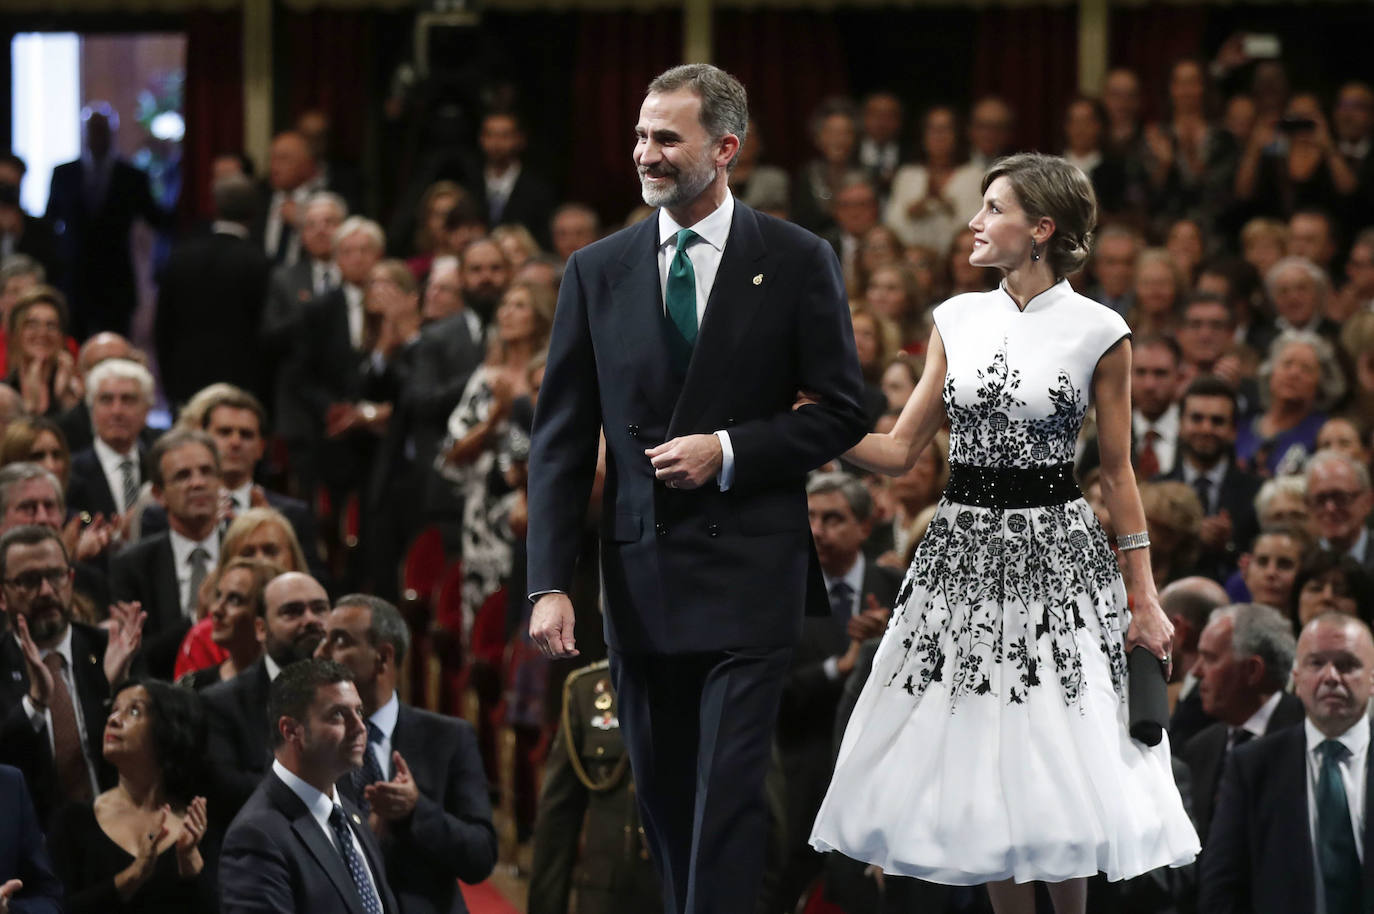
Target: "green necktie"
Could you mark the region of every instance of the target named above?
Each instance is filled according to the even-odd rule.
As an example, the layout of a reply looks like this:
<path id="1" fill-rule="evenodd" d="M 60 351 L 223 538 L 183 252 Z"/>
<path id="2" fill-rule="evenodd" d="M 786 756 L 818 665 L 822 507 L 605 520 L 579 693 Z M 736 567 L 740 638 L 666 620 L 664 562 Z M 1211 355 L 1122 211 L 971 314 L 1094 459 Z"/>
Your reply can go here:
<path id="1" fill-rule="evenodd" d="M 675 245 L 676 252 L 669 267 L 665 293 L 665 300 L 667 315 L 678 332 L 690 347 L 695 341 L 698 332 L 697 313 L 697 298 L 695 274 L 692 263 L 686 252 L 686 247 L 700 236 L 690 229 L 682 229 L 676 234 Z"/>
<path id="2" fill-rule="evenodd" d="M 1328 739 L 1317 746 L 1322 758 L 1316 791 L 1317 819 L 1317 841 L 1322 883 L 1328 914 L 1343 914 L 1362 911 L 1362 869 L 1356 847 L 1345 788 L 1342 780 L 1340 763 L 1348 751 L 1340 741 Z"/>

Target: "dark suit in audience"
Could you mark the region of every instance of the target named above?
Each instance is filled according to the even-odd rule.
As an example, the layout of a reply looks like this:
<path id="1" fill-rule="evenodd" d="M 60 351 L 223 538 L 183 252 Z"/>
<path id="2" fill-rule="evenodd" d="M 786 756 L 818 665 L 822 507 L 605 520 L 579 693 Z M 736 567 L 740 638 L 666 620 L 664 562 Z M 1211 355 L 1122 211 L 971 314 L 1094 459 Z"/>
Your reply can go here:
<path id="1" fill-rule="evenodd" d="M 264 779 L 272 758 L 267 710 L 267 701 L 270 684 L 265 658 L 261 658 L 232 679 L 207 688 L 201 694 L 207 720 L 207 760 L 211 770 L 216 802 L 210 802 L 211 816 L 227 822 Z"/>
<path id="2" fill-rule="evenodd" d="M 366 354 L 353 346 L 349 331 L 347 304 L 344 289 L 338 288 L 308 303 L 302 316 L 298 363 L 292 370 L 295 374 L 295 396 L 301 408 L 310 418 L 310 435 L 312 454 L 310 465 L 298 468 L 298 476 L 306 486 L 323 482 L 336 494 L 356 490 L 366 477 L 372 455 L 373 436 L 357 432 L 333 439 L 325 438 L 325 418 L 330 405 L 341 402 L 353 403 L 360 400 L 363 382 L 362 364 Z"/>
<path id="3" fill-rule="evenodd" d="M 0 808 L 5 811 L 0 829 L 0 885 L 14 878 L 22 881 L 23 888 L 8 900 L 8 910 L 14 914 L 62 914 L 64 889 L 54 872 L 34 805 L 28 793 L 22 773 L 16 768 L 0 765 Z"/>
<path id="4" fill-rule="evenodd" d="M 116 517 L 120 512 L 114 495 L 93 446 L 72 454 L 70 477 L 67 494 L 67 507 L 74 512 L 84 511 L 93 515 L 102 514 L 107 518 Z M 142 479 L 148 479 L 146 460 L 147 448 L 140 442 L 139 449 L 139 461 L 142 467 L 140 474 Z"/>
<path id="5" fill-rule="evenodd" d="M 314 819 L 305 804 L 276 773 L 269 773 L 239 812 L 225 838 L 220 859 L 220 906 L 222 914 L 368 914 L 342 856 Z M 383 914 L 403 914 L 385 878 L 381 850 L 353 803 L 341 801 L 349 826 L 361 844 L 383 906 Z"/>
<path id="6" fill-rule="evenodd" d="M 263 493 L 270 507 L 286 517 L 305 553 L 311 575 L 323 581 L 325 570 L 319 556 L 317 524 L 313 513 L 307 503 L 299 499 L 264 488 Z M 141 518 L 141 531 L 145 539 L 168 530 L 166 510 L 162 505 L 154 503 L 144 508 Z"/>
<path id="7" fill-rule="evenodd" d="M 245 228 L 241 237 L 224 229 L 186 242 L 174 249 L 160 277 L 154 335 L 159 369 L 167 399 L 175 406 L 186 403 L 194 393 L 213 382 L 229 382 L 265 399 L 268 381 L 259 350 L 261 314 L 267 294 L 270 264 L 261 247 L 248 240 Z"/>
<path id="8" fill-rule="evenodd" d="M 160 679 L 171 680 L 179 647 L 191 625 L 191 617 L 184 613 L 170 533 L 162 532 L 139 540 L 111 558 L 109 579 L 111 599 L 118 602 L 137 601 L 147 614 L 143 642 L 144 661 L 150 674 Z"/>
<path id="9" fill-rule="evenodd" d="M 23 699 L 30 687 L 28 669 L 18 641 L 12 633 L 0 637 L 0 705 L 5 713 L 0 727 L 0 762 L 19 768 L 27 781 L 40 822 L 46 823 L 64 802 L 47 728 L 35 729 L 25 709 Z M 76 622 L 71 622 L 72 673 L 77 692 L 74 700 L 84 723 L 87 757 L 94 764 L 96 779 L 102 790 L 114 785 L 116 773 L 102 758 L 102 740 L 111 690 L 102 665 L 108 638 L 104 630 Z"/>

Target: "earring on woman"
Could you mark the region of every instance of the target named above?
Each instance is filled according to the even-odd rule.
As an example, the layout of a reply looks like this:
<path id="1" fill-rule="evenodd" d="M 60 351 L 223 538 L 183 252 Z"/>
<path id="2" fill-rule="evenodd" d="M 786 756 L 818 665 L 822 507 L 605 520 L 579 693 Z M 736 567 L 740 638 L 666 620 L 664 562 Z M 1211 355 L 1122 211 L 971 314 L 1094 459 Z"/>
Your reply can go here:
<path id="1" fill-rule="evenodd" d="M 1031 240 L 1030 255 L 1031 262 L 1039 262 L 1041 258 L 1038 245 L 1036 240 L 1033 237 Z"/>

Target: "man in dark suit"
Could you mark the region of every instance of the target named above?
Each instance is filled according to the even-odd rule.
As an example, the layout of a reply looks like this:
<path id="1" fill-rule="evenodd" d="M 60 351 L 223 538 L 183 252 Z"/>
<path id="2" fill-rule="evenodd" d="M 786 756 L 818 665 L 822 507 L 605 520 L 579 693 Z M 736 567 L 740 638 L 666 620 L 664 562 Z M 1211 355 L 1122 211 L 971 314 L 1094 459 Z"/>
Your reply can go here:
<path id="1" fill-rule="evenodd" d="M 151 675 L 168 680 L 172 679 L 178 649 L 197 614 L 200 587 L 219 560 L 219 536 L 220 464 L 213 440 L 200 430 L 175 429 L 161 436 L 148 455 L 154 495 L 166 509 L 170 529 L 138 540 L 113 557 L 110 563 L 110 587 L 113 600 L 139 602 L 149 616 L 143 657 Z"/>
<path id="2" fill-rule="evenodd" d="M 266 489 L 254 482 L 253 473 L 265 450 L 264 428 L 266 413 L 261 401 L 246 391 L 229 387 L 210 400 L 206 406 L 202 427 L 214 441 L 220 462 L 222 494 L 232 515 L 256 507 L 269 507 L 281 513 L 289 522 L 306 556 L 311 574 L 323 581 L 324 568 L 319 554 L 316 524 L 311 508 L 304 501 Z M 142 514 L 142 531 L 145 538 L 167 530 L 167 510 L 161 505 L 150 505 Z"/>
<path id="3" fill-rule="evenodd" d="M 262 779 L 271 761 L 267 705 L 270 684 L 284 667 L 313 655 L 324 635 L 323 622 L 330 609 L 328 595 L 318 581 L 305 574 L 292 572 L 275 577 L 263 591 L 264 635 L 264 656 L 230 680 L 207 688 L 202 694 L 207 723 L 207 754 L 215 796 L 210 805 L 210 815 L 225 823 L 235 814 Z"/>
<path id="4" fill-rule="evenodd" d="M 511 111 L 493 111 L 483 118 L 478 138 L 484 161 L 480 180 L 471 182 L 469 189 L 491 228 L 503 224 L 516 224 L 524 226 L 545 250 L 550 246 L 549 224 L 556 200 L 548 182 L 530 170 L 523 158 L 526 146 L 526 134 L 518 115 Z"/>
<path id="5" fill-rule="evenodd" d="M 1292 667 L 1295 645 L 1289 620 L 1277 610 L 1260 604 L 1238 604 L 1214 611 L 1199 640 L 1198 659 L 1194 670 L 1204 711 L 1217 719 L 1178 749 L 1178 755 L 1189 765 L 1194 793 L 1194 816 L 1205 848 L 1220 779 L 1228 755 L 1240 744 L 1302 722 L 1301 703 L 1282 689 Z"/>
<path id="6" fill-rule="evenodd" d="M 46 823 L 62 803 L 91 797 L 115 783 L 114 770 L 102 760 L 101 741 L 112 686 L 126 679 L 141 636 L 143 616 L 136 606 L 117 604 L 111 607 L 112 633 L 71 620 L 73 572 L 58 531 L 46 526 L 30 525 L 12 529 L 0 536 L 0 601 L 10 621 L 11 633 L 0 639 L 0 706 L 4 716 L 0 728 L 0 762 L 20 768 L 30 786 L 40 821 Z"/>
<path id="7" fill-rule="evenodd" d="M 226 832 L 220 857 L 220 908 L 223 914 L 261 914 L 278 911 L 317 914 L 402 914 L 389 885 L 379 846 L 356 807 L 336 791 L 335 782 L 361 766 L 368 748 L 362 702 L 346 668 L 328 661 L 308 659 L 284 669 L 270 688 L 266 715 L 272 722 L 274 757 L 270 771 Z"/>
<path id="8" fill-rule="evenodd" d="M 134 348 L 127 339 L 116 333 L 106 331 L 95 334 L 82 343 L 77 354 L 77 369 L 89 388 L 90 373 L 95 366 L 108 359 L 123 359 L 143 363 L 143 354 Z M 67 438 L 70 451 L 73 455 L 92 446 L 94 439 L 92 416 L 87 400 L 83 399 L 75 406 L 60 415 L 57 420 Z M 146 426 L 139 436 L 143 443 L 149 447 L 156 436 Z"/>
<path id="9" fill-rule="evenodd" d="M 647 835 L 664 882 L 665 910 L 676 913 L 751 909 L 758 893 L 770 826 L 762 787 L 781 695 L 805 608 L 826 616 L 830 610 L 805 518 L 805 473 L 853 445 L 863 434 L 862 387 L 838 262 L 826 242 L 796 227 L 753 212 L 729 195 L 726 176 L 747 128 L 747 100 L 739 82 L 708 64 L 670 69 L 654 81 L 641 109 L 634 155 L 646 202 L 661 207 L 655 216 L 575 253 L 566 266 L 536 419 L 530 467 L 529 589 L 534 600 L 532 639 L 550 656 L 575 655 L 572 578 L 604 424 L 606 464 L 602 517 L 604 605 L 611 666 Z M 816 403 L 791 409 L 799 389 L 817 393 Z"/>
<path id="10" fill-rule="evenodd" d="M 1200 534 L 1203 546 L 1196 570 L 1222 583 L 1234 572 L 1239 556 L 1249 548 L 1259 528 L 1253 502 L 1263 480 L 1237 467 L 1233 450 L 1237 429 L 1236 395 L 1229 384 L 1216 376 L 1200 376 L 1190 382 L 1181 399 L 1179 411 L 1178 459 L 1174 467 L 1163 479 L 1184 482 L 1196 492 L 1205 512 Z"/>
<path id="11" fill-rule="evenodd" d="M 171 214 L 163 211 L 153 199 L 146 173 L 119 158 L 113 147 L 113 134 L 118 125 L 117 115 L 104 105 L 83 111 L 86 144 L 80 159 L 53 168 L 46 217 L 57 233 L 59 255 L 70 305 L 72 334 L 79 340 L 103 329 L 126 334 L 137 303 L 137 289 L 130 249 L 130 231 L 135 220 L 140 218 L 155 228 L 170 227 Z"/>
<path id="12" fill-rule="evenodd" d="M 1306 716 L 1302 723 L 1238 748 L 1227 763 L 1203 859 L 1198 910 L 1213 914 L 1289 914 L 1300 911 L 1367 912 L 1374 897 L 1374 820 L 1369 805 L 1374 789 L 1369 763 L 1369 702 L 1374 681 L 1374 643 L 1365 622 L 1351 616 L 1324 614 L 1307 623 L 1298 642 L 1293 682 Z"/>
<path id="13" fill-rule="evenodd" d="M 64 909 L 64 888 L 54 872 L 41 827 L 21 771 L 9 766 L 0 766 L 0 807 L 8 811 L 0 827 L 0 914 L 60 914 Z"/>
<path id="14" fill-rule="evenodd" d="M 1203 710 L 1197 686 L 1199 678 L 1194 671 L 1201 633 L 1206 627 L 1213 611 L 1232 602 L 1223 587 L 1212 579 L 1200 576 L 1189 576 L 1171 582 L 1161 590 L 1159 596 L 1161 607 L 1174 626 L 1174 635 L 1170 653 L 1174 660 L 1168 690 L 1172 709 L 1169 724 L 1170 743 L 1175 752 L 1197 733 L 1216 721 Z"/>
<path id="15" fill-rule="evenodd" d="M 872 180 L 861 172 L 844 178 L 833 200 L 834 226 L 825 236 L 835 250 L 846 278 L 853 277 L 862 257 L 863 239 L 867 232 L 879 223 L 880 214 L 878 192 Z"/>
<path id="16" fill-rule="evenodd" d="M 87 390 L 86 399 L 95 436 L 91 447 L 73 454 L 68 489 L 68 503 L 71 510 L 116 519 L 132 507 L 146 474 L 142 438 L 153 399 L 153 378 L 144 366 L 128 359 L 107 359 L 92 368 L 86 379 Z"/>
<path id="17" fill-rule="evenodd" d="M 787 790 L 788 857 L 781 883 L 780 907 L 789 911 L 821 870 L 823 858 L 808 846 L 809 833 L 833 772 L 833 726 L 846 677 L 852 672 L 864 639 L 881 635 L 901 584 L 899 572 L 867 561 L 861 549 L 872 528 L 873 499 L 863 481 L 842 472 L 814 476 L 807 487 L 811 531 L 831 606 L 829 617 L 806 617 L 783 693 L 776 734 Z"/>
<path id="18" fill-rule="evenodd" d="M 1374 493 L 1371 488 L 1368 468 L 1347 455 L 1329 449 L 1313 455 L 1307 462 L 1305 469 L 1307 488 L 1306 498 L 1320 547 L 1351 557 L 1374 574 L 1374 544 L 1367 524 L 1374 511 Z"/>
<path id="19" fill-rule="evenodd" d="M 408 625 L 392 604 L 371 595 L 353 594 L 341 598 L 328 616 L 325 638 L 315 653 L 320 658 L 336 661 L 350 670 L 363 702 L 368 732 L 367 755 L 361 768 L 339 779 L 338 790 L 366 812 L 381 845 L 388 880 L 405 914 L 464 914 L 468 911 L 455 880 L 475 884 L 490 876 L 497 859 L 497 839 L 475 730 L 463 720 L 438 715 L 401 703 L 395 689 L 401 665 L 410 642 Z"/>
<path id="20" fill-rule="evenodd" d="M 326 188 L 318 163 L 306 138 L 298 132 L 288 130 L 275 135 L 270 148 L 266 181 L 260 188 L 260 204 L 251 235 L 275 265 L 295 264 L 302 254 L 301 219 L 305 205 L 312 195 Z"/>
<path id="21" fill-rule="evenodd" d="M 165 393 L 175 408 L 186 403 L 192 395 L 211 382 L 227 382 L 265 396 L 268 378 L 258 352 L 262 308 L 267 295 L 270 263 L 260 247 L 249 240 L 248 228 L 257 205 L 256 193 L 248 178 L 232 177 L 215 182 L 214 197 L 217 218 L 209 235 L 190 239 L 173 250 L 160 277 L 154 335 L 156 351 Z"/>

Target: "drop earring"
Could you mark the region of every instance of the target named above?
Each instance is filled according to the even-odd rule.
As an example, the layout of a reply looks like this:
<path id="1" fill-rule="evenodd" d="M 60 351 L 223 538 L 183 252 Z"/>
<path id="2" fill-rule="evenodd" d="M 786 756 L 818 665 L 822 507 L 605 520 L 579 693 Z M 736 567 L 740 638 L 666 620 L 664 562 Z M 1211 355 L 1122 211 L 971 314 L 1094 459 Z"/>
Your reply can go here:
<path id="1" fill-rule="evenodd" d="M 1031 240 L 1030 256 L 1031 262 L 1039 262 L 1041 258 L 1039 248 L 1036 241 L 1033 237 Z"/>

